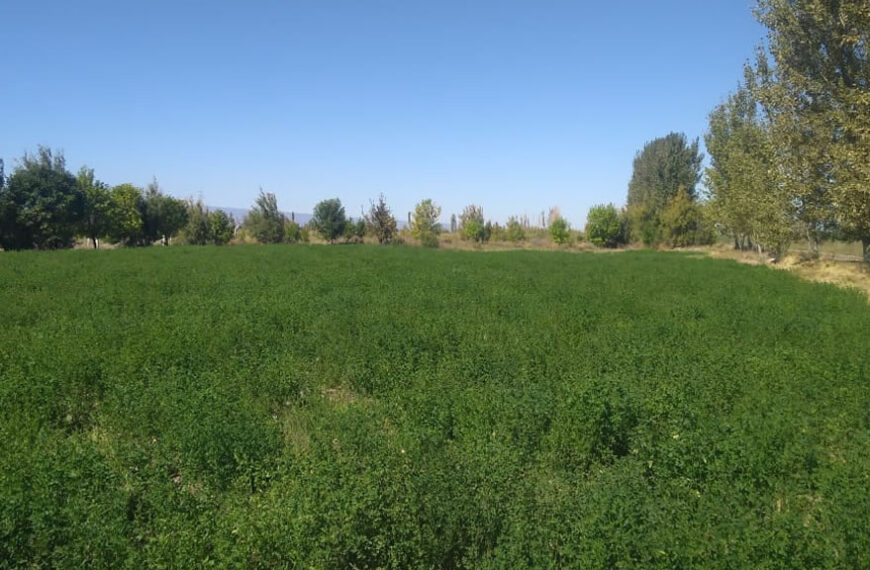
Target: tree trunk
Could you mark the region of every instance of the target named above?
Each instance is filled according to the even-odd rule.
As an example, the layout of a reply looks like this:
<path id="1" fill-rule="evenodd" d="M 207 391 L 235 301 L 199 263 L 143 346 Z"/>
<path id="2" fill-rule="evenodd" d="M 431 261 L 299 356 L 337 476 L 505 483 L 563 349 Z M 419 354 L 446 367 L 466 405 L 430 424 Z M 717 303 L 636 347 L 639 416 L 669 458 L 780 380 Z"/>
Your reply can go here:
<path id="1" fill-rule="evenodd" d="M 734 248 L 735 250 L 739 250 L 742 248 L 741 247 L 737 234 L 735 234 L 734 239 Z"/>
<path id="2" fill-rule="evenodd" d="M 96 237 L 91 237 L 93 246 L 94 249 L 98 249 L 99 245 L 98 246 L 98 241 Z"/>
<path id="3" fill-rule="evenodd" d="M 807 229 L 807 233 L 808 247 L 810 255 L 814 257 L 818 257 L 819 253 L 819 242 L 808 227 Z"/>
<path id="4" fill-rule="evenodd" d="M 870 235 L 869 237 L 862 238 L 862 245 L 863 259 L 865 263 L 870 263 Z"/>

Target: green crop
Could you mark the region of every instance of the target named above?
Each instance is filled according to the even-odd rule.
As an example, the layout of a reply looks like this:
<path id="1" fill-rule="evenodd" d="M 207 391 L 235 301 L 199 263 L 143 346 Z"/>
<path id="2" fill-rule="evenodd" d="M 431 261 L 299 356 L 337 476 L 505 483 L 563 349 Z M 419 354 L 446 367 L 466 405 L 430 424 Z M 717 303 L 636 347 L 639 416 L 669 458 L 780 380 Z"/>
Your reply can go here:
<path id="1" fill-rule="evenodd" d="M 758 267 L 675 254 L 631 252 L 610 255 L 523 251 L 491 253 L 372 247 L 260 246 L 0 254 L 0 567 L 571 568 L 854 568 L 870 566 L 870 313 L 862 295 Z"/>

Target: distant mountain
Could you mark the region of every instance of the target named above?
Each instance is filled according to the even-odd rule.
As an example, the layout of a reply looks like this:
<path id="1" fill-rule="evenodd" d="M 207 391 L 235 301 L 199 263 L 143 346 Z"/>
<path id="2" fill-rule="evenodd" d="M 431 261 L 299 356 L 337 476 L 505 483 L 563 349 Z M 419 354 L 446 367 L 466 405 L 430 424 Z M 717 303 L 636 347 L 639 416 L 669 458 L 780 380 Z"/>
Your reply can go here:
<path id="1" fill-rule="evenodd" d="M 208 210 L 220 210 L 233 217 L 236 223 L 240 225 L 243 221 L 249 210 L 247 209 L 230 207 L 214 206 L 208 206 Z M 292 215 L 298 225 L 302 226 L 308 223 L 313 217 L 311 213 L 287 212 L 282 212 L 289 219 Z M 400 230 L 407 227 L 407 223 L 405 220 L 397 219 L 397 226 Z M 357 219 L 357 216 L 351 216 L 351 219 Z"/>
<path id="2" fill-rule="evenodd" d="M 208 210 L 220 210 L 233 217 L 237 224 L 241 224 L 250 209 L 216 206 L 208 206 Z M 306 225 L 311 219 L 313 215 L 306 213 L 300 213 L 282 212 L 288 219 L 293 218 L 298 225 Z"/>

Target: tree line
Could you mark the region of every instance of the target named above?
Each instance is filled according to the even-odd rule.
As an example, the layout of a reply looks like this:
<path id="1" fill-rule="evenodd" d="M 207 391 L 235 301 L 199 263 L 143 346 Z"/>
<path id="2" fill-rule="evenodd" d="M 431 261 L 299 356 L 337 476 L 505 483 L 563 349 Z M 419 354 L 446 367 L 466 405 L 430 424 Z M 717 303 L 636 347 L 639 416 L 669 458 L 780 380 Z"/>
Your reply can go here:
<path id="1" fill-rule="evenodd" d="M 360 242 L 367 236 L 381 244 L 388 244 L 403 240 L 397 222 L 382 193 L 358 219 L 349 218 L 339 198 L 324 200 L 315 205 L 311 221 L 303 226 L 279 210 L 276 195 L 261 190 L 253 206 L 240 223 L 220 209 L 210 210 L 201 199 L 182 200 L 165 194 L 154 179 L 145 189 L 129 183 L 110 186 L 97 179 L 92 168 L 84 166 L 74 175 L 68 171 L 63 154 L 41 146 L 35 154 L 25 153 L 7 180 L 0 159 L 0 248 L 5 250 L 70 248 L 78 239 L 86 239 L 95 249 L 104 241 L 125 246 L 169 245 L 171 241 L 194 245 L 224 245 L 235 239 L 242 242 L 275 243 L 308 242 L 313 231 L 330 244 L 342 239 L 348 242 Z M 466 240 L 479 243 L 492 240 L 520 242 L 531 229 L 527 218 L 511 217 L 505 226 L 485 220 L 481 206 L 469 204 L 458 218 L 452 215 L 450 230 Z M 441 208 L 429 198 L 418 203 L 408 217 L 408 229 L 403 233 L 428 247 L 438 247 L 443 229 L 440 222 Z M 547 228 L 554 243 L 565 243 L 570 239 L 569 225 L 556 210 L 552 210 Z"/>
<path id="2" fill-rule="evenodd" d="M 743 78 L 734 92 L 712 110 L 704 139 L 711 165 L 702 172 L 697 140 L 690 143 L 678 132 L 649 142 L 636 157 L 625 208 L 619 211 L 612 204 L 593 207 L 588 216 L 587 238 L 596 243 L 613 246 L 630 241 L 677 246 L 707 243 L 717 234 L 730 236 L 736 249 L 756 248 L 779 258 L 795 240 L 805 240 L 811 253 L 818 254 L 819 244 L 826 240 L 861 241 L 864 262 L 870 262 L 870 3 L 821 0 L 759 0 L 754 16 L 768 29 L 767 45 L 757 47 L 755 61 L 744 66 Z M 695 186 L 703 177 L 706 192 L 699 196 Z"/>

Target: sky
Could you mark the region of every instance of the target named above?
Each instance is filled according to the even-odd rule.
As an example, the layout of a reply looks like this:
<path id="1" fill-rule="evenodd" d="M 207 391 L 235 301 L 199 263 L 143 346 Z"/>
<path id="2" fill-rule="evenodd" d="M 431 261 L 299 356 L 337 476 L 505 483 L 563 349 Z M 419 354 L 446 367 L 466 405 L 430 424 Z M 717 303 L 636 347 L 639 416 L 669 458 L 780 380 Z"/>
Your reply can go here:
<path id="1" fill-rule="evenodd" d="M 329 0 L 260 2 L 47 0 L 38 2 L 5 2 L 0 48 L 4 71 L 0 80 L 0 155 L 10 172 L 18 158 L 42 145 L 63 151 L 70 171 L 87 164 L 108 185 L 130 182 L 143 187 L 155 177 L 166 194 L 198 198 L 213 206 L 249 208 L 261 190 L 274 193 L 282 211 L 310 212 L 319 200 L 338 197 L 354 217 L 382 192 L 397 218 L 404 219 L 418 201 L 429 197 L 442 207 L 443 222 L 469 204 L 481 204 L 486 217 L 503 224 L 511 214 L 535 218 L 555 205 L 574 227 L 582 227 L 589 206 L 609 202 L 624 204 L 634 156 L 646 142 L 674 131 L 703 139 L 709 112 L 737 87 L 743 65 L 766 34 L 751 16 L 752 0 L 571 1 Z"/>

